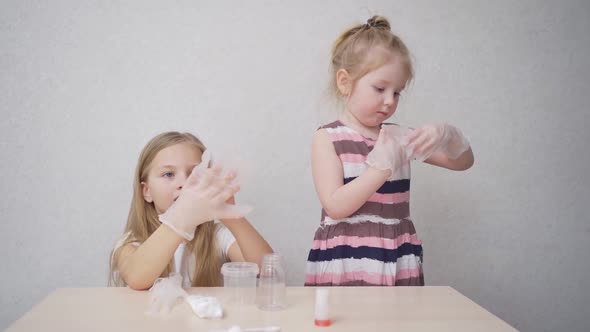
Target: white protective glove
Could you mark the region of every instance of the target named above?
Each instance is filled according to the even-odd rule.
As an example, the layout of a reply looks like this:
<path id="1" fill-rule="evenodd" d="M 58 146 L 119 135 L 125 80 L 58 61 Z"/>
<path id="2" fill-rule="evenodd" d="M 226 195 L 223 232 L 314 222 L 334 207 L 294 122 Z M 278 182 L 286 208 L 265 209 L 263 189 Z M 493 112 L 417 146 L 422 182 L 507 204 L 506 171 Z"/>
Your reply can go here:
<path id="1" fill-rule="evenodd" d="M 181 287 L 182 281 L 182 275 L 175 273 L 171 273 L 169 277 L 165 278 L 158 278 L 150 289 L 150 294 L 149 305 L 146 313 L 151 314 L 156 314 L 162 311 L 165 313 L 169 313 L 178 298 L 186 298 L 188 295 L 186 291 Z"/>
<path id="2" fill-rule="evenodd" d="M 388 180 L 392 180 L 399 177 L 399 173 L 404 165 L 409 162 L 406 154 L 406 150 L 401 146 L 400 141 L 401 137 L 398 132 L 400 128 L 397 126 L 388 125 L 381 128 L 377 141 L 371 152 L 367 156 L 366 163 L 371 167 L 381 170 L 390 170 L 391 174 Z"/>
<path id="3" fill-rule="evenodd" d="M 181 287 L 182 279 L 182 275 L 172 272 L 168 278 L 158 278 L 150 289 L 150 296 L 148 308 L 146 312 L 148 314 L 169 313 L 176 302 L 178 298 L 184 299 L 191 307 L 194 313 L 201 318 L 221 318 L 223 315 L 223 309 L 218 299 L 214 297 L 195 295 L 190 295 Z"/>
<path id="4" fill-rule="evenodd" d="M 222 318 L 223 314 L 223 309 L 219 300 L 215 297 L 195 295 L 190 295 L 185 298 L 185 300 L 191 307 L 194 313 L 201 318 L 211 318 L 215 319 Z"/>
<path id="5" fill-rule="evenodd" d="M 235 219 L 243 217 L 253 209 L 249 206 L 243 205 L 234 205 L 225 203 L 239 190 L 239 185 L 232 182 L 235 178 L 235 173 L 231 172 L 222 175 L 222 170 L 220 166 L 215 166 L 208 168 L 210 156 L 207 149 L 202 157 L 202 162 L 193 169 L 182 188 L 179 196 L 167 211 L 159 216 L 159 220 L 188 241 L 193 240 L 196 227 L 205 222 L 219 218 Z"/>
<path id="6" fill-rule="evenodd" d="M 448 124 L 430 124 L 414 130 L 401 141 L 407 152 L 408 158 L 423 161 L 429 158 L 435 152 L 442 152 L 451 159 L 456 159 L 462 154 L 469 149 L 470 145 L 468 141 L 458 128 Z"/>

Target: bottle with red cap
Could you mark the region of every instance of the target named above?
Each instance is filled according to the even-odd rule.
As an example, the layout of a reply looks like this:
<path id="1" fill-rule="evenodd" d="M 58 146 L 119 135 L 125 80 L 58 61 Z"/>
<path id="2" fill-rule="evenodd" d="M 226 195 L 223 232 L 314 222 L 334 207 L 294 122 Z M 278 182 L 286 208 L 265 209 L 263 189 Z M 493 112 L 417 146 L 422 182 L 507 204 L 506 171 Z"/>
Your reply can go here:
<path id="1" fill-rule="evenodd" d="M 317 288 L 315 296 L 315 318 L 314 322 L 316 326 L 322 326 L 326 327 L 331 325 L 331 320 L 329 310 L 329 289 L 325 288 Z"/>

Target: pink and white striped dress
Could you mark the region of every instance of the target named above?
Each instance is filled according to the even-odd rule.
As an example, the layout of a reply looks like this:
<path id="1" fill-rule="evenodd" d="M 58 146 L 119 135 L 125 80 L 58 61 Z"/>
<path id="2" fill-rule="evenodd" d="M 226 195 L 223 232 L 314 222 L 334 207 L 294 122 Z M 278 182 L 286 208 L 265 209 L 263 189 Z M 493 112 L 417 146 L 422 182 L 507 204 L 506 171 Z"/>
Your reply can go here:
<path id="1" fill-rule="evenodd" d="M 410 217 L 409 199 L 410 193 L 410 162 L 396 172 L 394 180 L 385 182 L 359 209 L 347 218 L 333 220 L 322 210 L 320 225 L 315 234 L 313 244 L 309 253 L 306 269 L 305 286 L 420 286 L 425 284 L 422 268 L 422 246 Z M 328 133 L 334 145 L 335 150 L 342 163 L 345 184 L 353 181 L 367 169 L 365 161 L 376 141 L 365 137 L 338 121 L 319 127 Z"/>

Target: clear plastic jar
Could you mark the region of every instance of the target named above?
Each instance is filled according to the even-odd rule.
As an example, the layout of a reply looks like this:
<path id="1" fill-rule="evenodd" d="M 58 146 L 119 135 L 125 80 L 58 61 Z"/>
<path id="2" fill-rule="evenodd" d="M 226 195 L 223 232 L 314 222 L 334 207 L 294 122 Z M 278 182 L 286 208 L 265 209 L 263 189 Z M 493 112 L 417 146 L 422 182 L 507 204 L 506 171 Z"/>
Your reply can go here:
<path id="1" fill-rule="evenodd" d="M 268 254 L 263 257 L 259 278 L 257 292 L 256 301 L 257 307 L 263 310 L 281 310 L 286 308 L 286 284 L 285 271 L 282 265 L 282 257 L 277 254 Z"/>
<path id="2" fill-rule="evenodd" d="M 240 262 L 229 262 L 222 265 L 221 272 L 224 277 L 224 287 L 228 288 L 227 297 L 228 303 L 245 304 L 253 304 L 256 296 L 256 276 L 258 273 L 258 267 L 256 263 Z"/>

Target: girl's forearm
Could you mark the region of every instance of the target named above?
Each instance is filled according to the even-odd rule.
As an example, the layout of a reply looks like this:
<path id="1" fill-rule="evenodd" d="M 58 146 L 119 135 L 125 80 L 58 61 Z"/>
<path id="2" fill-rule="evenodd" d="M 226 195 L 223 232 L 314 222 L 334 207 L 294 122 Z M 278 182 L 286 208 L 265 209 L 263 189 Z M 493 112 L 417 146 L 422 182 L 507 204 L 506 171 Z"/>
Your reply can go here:
<path id="1" fill-rule="evenodd" d="M 437 166 L 445 168 L 450 170 L 461 171 L 469 169 L 474 163 L 474 155 L 470 146 L 470 148 L 464 152 L 456 159 L 451 159 L 445 154 L 441 152 L 435 152 L 432 156 L 425 160 L 426 163 Z"/>
<path id="2" fill-rule="evenodd" d="M 249 262 L 253 262 L 261 266 L 262 258 L 265 254 L 273 253 L 273 250 L 267 242 L 250 223 L 246 218 L 240 218 L 238 219 L 222 219 L 221 221 L 233 234 L 245 260 Z"/>
<path id="3" fill-rule="evenodd" d="M 348 217 L 360 208 L 385 182 L 392 172 L 388 170 L 379 170 L 371 167 L 356 179 L 336 189 L 324 204 L 324 208 L 329 217 L 333 219 L 340 219 Z"/>
<path id="4" fill-rule="evenodd" d="M 183 240 L 180 236 L 165 225 L 161 225 L 149 238 L 126 257 L 121 257 L 118 261 L 118 265 L 122 278 L 129 287 L 139 290 L 150 288 L 156 279 L 160 276 L 172 259 L 178 246 Z"/>

